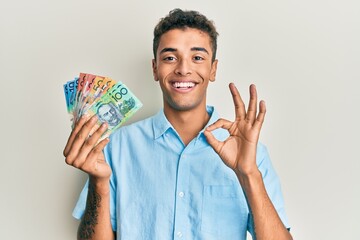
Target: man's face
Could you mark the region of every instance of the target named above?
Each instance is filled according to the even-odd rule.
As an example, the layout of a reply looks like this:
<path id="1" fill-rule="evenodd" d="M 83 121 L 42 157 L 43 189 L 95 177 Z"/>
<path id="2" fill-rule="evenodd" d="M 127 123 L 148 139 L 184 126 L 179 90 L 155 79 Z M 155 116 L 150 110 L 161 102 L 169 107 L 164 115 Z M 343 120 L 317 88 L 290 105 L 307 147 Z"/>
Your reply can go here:
<path id="1" fill-rule="evenodd" d="M 191 110 L 201 107 L 205 107 L 206 101 L 206 92 L 209 81 L 214 81 L 216 73 L 217 61 L 212 62 L 212 50 L 209 35 L 197 29 L 187 28 L 185 30 L 179 29 L 170 30 L 161 36 L 159 46 L 157 50 L 157 59 L 153 61 L 153 71 L 154 79 L 159 82 L 161 88 L 163 93 L 164 105 L 164 109 L 170 108 L 179 111 Z"/>
<path id="2" fill-rule="evenodd" d="M 115 126 L 121 121 L 120 116 L 118 116 L 115 109 L 111 106 L 107 104 L 104 105 L 103 105 L 98 109 L 98 113 L 100 118 L 103 122 L 107 122 L 109 125 L 110 126 Z"/>

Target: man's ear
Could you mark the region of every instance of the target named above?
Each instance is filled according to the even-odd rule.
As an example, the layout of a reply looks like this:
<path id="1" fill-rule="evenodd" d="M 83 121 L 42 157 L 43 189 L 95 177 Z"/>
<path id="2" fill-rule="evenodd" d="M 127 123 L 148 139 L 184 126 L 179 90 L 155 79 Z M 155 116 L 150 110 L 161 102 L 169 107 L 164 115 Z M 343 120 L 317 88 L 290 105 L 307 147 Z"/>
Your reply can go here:
<path id="1" fill-rule="evenodd" d="M 157 70 L 156 59 L 152 59 L 152 67 L 154 80 L 156 81 L 160 80 L 158 78 Z"/>
<path id="2" fill-rule="evenodd" d="M 216 58 L 213 63 L 212 63 L 210 75 L 210 79 L 208 79 L 212 82 L 214 82 L 216 78 L 216 74 L 218 61 Z"/>

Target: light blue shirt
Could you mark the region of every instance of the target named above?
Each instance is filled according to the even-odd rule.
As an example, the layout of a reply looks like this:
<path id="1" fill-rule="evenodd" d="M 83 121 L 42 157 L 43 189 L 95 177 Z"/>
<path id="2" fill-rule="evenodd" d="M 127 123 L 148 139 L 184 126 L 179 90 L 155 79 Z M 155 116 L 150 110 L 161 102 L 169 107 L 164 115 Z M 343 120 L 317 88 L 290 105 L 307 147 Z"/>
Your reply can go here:
<path id="1" fill-rule="evenodd" d="M 175 239 L 198 240 L 241 240 L 246 239 L 246 231 L 254 235 L 253 223 L 243 191 L 236 176 L 232 170 L 226 166 L 208 143 L 202 131 L 186 147 L 178 134 L 166 118 L 162 110 L 157 115 L 136 123 L 121 128 L 111 136 L 111 140 L 104 150 L 105 156 L 112 169 L 110 210 L 113 230 L 117 232 L 117 239 L 134 240 L 164 240 Z M 257 164 L 262 174 L 267 192 L 284 224 L 288 227 L 279 180 L 272 166 L 265 145 L 259 144 L 257 150 Z M 86 203 L 87 187 L 86 183 L 73 213 L 74 217 L 80 219 L 83 215 Z M 219 117 L 213 107 L 206 107 L 210 117 L 208 125 L 213 124 Z M 212 132 L 217 139 L 224 140 L 228 136 L 228 132 L 222 129 L 218 129 Z"/>

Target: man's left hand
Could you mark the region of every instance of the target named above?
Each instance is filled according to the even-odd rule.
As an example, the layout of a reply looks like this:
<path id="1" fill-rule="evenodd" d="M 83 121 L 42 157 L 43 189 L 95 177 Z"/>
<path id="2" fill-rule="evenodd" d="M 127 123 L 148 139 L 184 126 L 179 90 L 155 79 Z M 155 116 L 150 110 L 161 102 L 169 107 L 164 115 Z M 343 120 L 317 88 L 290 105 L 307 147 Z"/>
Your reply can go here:
<path id="1" fill-rule="evenodd" d="M 233 99 L 235 110 L 235 121 L 232 122 L 224 119 L 220 119 L 208 127 L 206 128 L 205 135 L 209 143 L 219 155 L 225 164 L 236 172 L 245 175 L 251 174 L 258 170 L 256 163 L 256 150 L 261 128 L 264 121 L 266 109 L 265 102 L 260 100 L 259 107 L 259 113 L 257 109 L 257 93 L 255 85 L 251 85 L 249 89 L 250 93 L 250 98 L 247 112 L 246 112 L 244 103 L 237 89 L 232 82 L 229 86 Z M 223 142 L 217 140 L 210 131 L 221 128 L 228 130 L 230 136 Z"/>

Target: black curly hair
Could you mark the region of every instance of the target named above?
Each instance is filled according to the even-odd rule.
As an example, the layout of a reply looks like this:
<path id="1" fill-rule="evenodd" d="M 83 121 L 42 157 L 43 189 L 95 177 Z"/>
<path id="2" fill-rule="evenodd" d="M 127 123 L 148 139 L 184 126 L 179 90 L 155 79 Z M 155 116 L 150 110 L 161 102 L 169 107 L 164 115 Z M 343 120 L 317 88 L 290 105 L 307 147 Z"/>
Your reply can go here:
<path id="1" fill-rule="evenodd" d="M 213 22 L 209 20 L 203 15 L 196 11 L 184 11 L 180 9 L 175 9 L 170 11 L 168 15 L 164 18 L 160 19 L 160 22 L 156 26 L 154 30 L 153 49 L 154 58 L 156 61 L 156 54 L 159 44 L 161 36 L 170 30 L 176 29 L 180 29 L 193 28 L 200 30 L 208 34 L 210 38 L 211 42 L 212 50 L 213 54 L 212 57 L 212 61 L 216 60 L 217 40 L 217 36 L 219 35 L 217 32 Z"/>

